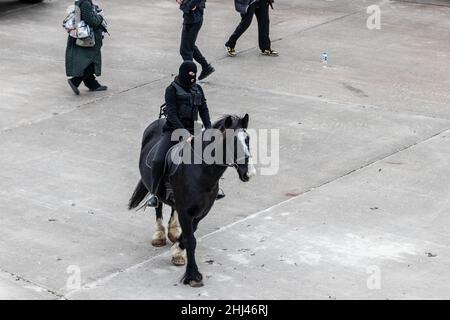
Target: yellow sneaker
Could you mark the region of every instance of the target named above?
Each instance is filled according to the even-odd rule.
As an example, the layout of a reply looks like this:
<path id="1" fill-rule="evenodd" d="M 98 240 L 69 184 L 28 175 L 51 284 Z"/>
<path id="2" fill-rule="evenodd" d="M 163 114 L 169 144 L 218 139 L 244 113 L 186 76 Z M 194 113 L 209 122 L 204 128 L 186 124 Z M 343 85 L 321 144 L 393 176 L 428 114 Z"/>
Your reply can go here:
<path id="1" fill-rule="evenodd" d="M 262 55 L 271 56 L 278 56 L 279 54 L 276 50 L 272 49 L 265 49 L 267 50 L 262 50 L 261 53 Z"/>
<path id="2" fill-rule="evenodd" d="M 237 55 L 235 48 L 230 48 L 232 47 L 225 46 L 227 54 L 229 55 L 227 56 L 234 57 Z"/>

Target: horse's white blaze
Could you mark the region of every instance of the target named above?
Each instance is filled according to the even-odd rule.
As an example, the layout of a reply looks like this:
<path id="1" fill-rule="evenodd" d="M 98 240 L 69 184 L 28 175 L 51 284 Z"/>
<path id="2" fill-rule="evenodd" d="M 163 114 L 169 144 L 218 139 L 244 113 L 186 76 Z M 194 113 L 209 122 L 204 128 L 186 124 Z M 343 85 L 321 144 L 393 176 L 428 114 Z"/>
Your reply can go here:
<path id="1" fill-rule="evenodd" d="M 177 266 L 181 266 L 185 264 L 187 260 L 186 251 L 187 250 L 182 250 L 179 246 L 179 242 L 175 242 L 171 248 L 172 262 L 172 263 Z"/>
<path id="2" fill-rule="evenodd" d="M 248 147 L 246 143 L 246 140 L 249 134 L 244 131 L 240 131 L 237 136 L 242 148 L 244 151 L 246 157 L 248 157 L 248 163 L 247 168 L 248 166 L 248 170 L 247 174 L 249 178 L 256 175 L 256 169 L 253 162 L 252 156 Z"/>
<path id="3" fill-rule="evenodd" d="M 248 136 L 248 135 L 245 131 L 241 131 L 239 132 L 238 132 L 237 136 L 242 148 L 244 151 L 246 156 L 250 157 L 250 152 L 246 144 L 246 139 Z"/>
<path id="4" fill-rule="evenodd" d="M 251 156 L 250 155 L 248 162 L 248 176 L 250 177 L 255 176 L 257 172 L 256 173 L 256 169 L 253 163 L 253 160 Z"/>

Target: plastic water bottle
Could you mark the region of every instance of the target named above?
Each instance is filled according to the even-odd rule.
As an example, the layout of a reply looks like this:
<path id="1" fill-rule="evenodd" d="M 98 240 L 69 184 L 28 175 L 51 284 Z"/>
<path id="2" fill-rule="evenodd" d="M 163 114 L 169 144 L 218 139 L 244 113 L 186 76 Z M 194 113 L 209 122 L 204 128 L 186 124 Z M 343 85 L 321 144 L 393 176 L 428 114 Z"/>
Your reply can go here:
<path id="1" fill-rule="evenodd" d="M 322 57 L 323 67 L 327 67 L 328 63 L 328 56 L 327 52 L 324 52 L 322 55 Z"/>

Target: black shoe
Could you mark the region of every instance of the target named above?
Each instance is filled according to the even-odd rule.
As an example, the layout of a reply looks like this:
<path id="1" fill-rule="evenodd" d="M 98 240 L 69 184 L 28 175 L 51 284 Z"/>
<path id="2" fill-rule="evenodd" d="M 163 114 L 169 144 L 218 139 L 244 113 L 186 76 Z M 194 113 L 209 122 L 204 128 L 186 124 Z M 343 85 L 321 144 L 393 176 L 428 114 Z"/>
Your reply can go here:
<path id="1" fill-rule="evenodd" d="M 147 206 L 152 207 L 158 207 L 159 201 L 157 196 L 153 195 L 152 194 L 150 198 L 149 198 L 147 202 Z"/>
<path id="2" fill-rule="evenodd" d="M 225 198 L 226 196 L 221 188 L 220 190 L 219 188 L 219 191 L 216 197 L 216 200 L 219 200 Z"/>
<path id="3" fill-rule="evenodd" d="M 211 65 L 207 65 L 209 66 L 205 69 L 203 69 L 198 79 L 201 80 L 205 79 L 206 78 L 214 72 L 215 72 L 215 70 L 213 66 Z"/>
<path id="4" fill-rule="evenodd" d="M 92 92 L 99 91 L 105 91 L 109 88 L 106 86 L 100 85 L 100 86 L 94 89 L 90 89 L 88 90 Z"/>
<path id="5" fill-rule="evenodd" d="M 67 80 L 69 85 L 75 94 L 75 95 L 79 95 L 80 93 L 80 92 L 77 86 L 74 85 L 71 79 L 69 79 Z"/>

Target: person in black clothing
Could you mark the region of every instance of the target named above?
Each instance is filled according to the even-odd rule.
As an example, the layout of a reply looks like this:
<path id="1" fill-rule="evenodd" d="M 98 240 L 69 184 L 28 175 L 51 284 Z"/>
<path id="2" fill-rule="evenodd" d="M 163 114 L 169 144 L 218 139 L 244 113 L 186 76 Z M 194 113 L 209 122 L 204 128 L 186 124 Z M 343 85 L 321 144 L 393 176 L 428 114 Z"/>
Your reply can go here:
<path id="1" fill-rule="evenodd" d="M 250 26 L 254 15 L 256 16 L 258 24 L 259 43 L 259 47 L 261 51 L 261 54 L 269 56 L 277 56 L 278 52 L 271 48 L 271 41 L 269 35 L 270 25 L 269 10 L 269 6 L 272 7 L 274 0 L 235 0 L 235 7 L 241 14 L 241 21 L 240 23 L 225 45 L 228 55 L 232 57 L 236 56 L 236 52 L 235 47 L 238 40 L 242 35 Z"/>
<path id="2" fill-rule="evenodd" d="M 176 0 L 184 14 L 183 15 L 183 26 L 181 40 L 180 53 L 184 61 L 197 61 L 202 67 L 202 71 L 198 79 L 202 80 L 212 74 L 215 70 L 213 66 L 207 62 L 206 58 L 202 54 L 196 44 L 197 37 L 203 23 L 203 17 L 206 4 L 206 0 Z"/>
<path id="3" fill-rule="evenodd" d="M 205 128 L 207 129 L 211 128 L 211 122 L 206 100 L 203 90 L 196 82 L 197 67 L 195 63 L 191 61 L 186 61 L 180 67 L 179 74 L 166 90 L 165 96 L 166 108 L 165 106 L 166 122 L 163 128 L 163 133 L 158 148 L 152 161 L 152 171 L 153 183 L 150 189 L 151 196 L 148 201 L 148 205 L 154 207 L 158 206 L 157 192 L 163 173 L 165 157 L 169 149 L 179 141 L 172 141 L 172 131 L 179 129 L 187 129 L 193 136 L 195 122 L 199 114 Z"/>

